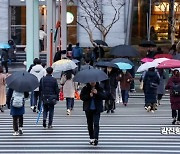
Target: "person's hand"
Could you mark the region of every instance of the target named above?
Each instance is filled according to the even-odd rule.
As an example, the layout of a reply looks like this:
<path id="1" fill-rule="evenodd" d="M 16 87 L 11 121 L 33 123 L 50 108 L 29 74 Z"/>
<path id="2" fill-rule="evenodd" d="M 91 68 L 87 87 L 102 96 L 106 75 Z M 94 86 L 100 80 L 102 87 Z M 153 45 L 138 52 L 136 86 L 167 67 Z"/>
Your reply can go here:
<path id="1" fill-rule="evenodd" d="M 92 93 L 97 94 L 97 90 L 95 88 L 94 90 L 93 88 Z"/>
<path id="2" fill-rule="evenodd" d="M 91 91 L 90 96 L 91 97 L 93 97 L 93 93 Z"/>
<path id="3" fill-rule="evenodd" d="M 130 82 L 130 79 L 127 79 L 127 82 Z"/>

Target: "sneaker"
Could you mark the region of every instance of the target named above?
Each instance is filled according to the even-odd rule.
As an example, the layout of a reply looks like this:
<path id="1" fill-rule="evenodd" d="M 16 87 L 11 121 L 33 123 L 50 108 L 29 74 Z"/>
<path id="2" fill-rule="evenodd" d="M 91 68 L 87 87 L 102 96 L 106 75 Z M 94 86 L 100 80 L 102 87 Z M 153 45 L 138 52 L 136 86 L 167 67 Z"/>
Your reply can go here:
<path id="1" fill-rule="evenodd" d="M 176 125 L 180 125 L 180 121 L 176 121 L 175 123 Z"/>
<path id="2" fill-rule="evenodd" d="M 107 113 L 111 112 L 109 111 L 111 110 L 107 110 Z"/>
<path id="3" fill-rule="evenodd" d="M 144 107 L 146 111 L 148 107 L 145 106 L 146 107 Z"/>
<path id="4" fill-rule="evenodd" d="M 96 146 L 98 145 L 98 141 L 99 140 L 95 139 L 93 145 Z"/>
<path id="5" fill-rule="evenodd" d="M 151 110 L 152 113 L 154 113 L 154 110 Z"/>
<path id="6" fill-rule="evenodd" d="M 92 145 L 94 144 L 94 139 L 90 139 L 89 144 Z"/>
<path id="7" fill-rule="evenodd" d="M 123 103 L 125 107 L 126 105 L 127 107 L 127 103 Z"/>
<path id="8" fill-rule="evenodd" d="M 33 111 L 34 112 L 36 112 L 36 106 L 34 106 Z"/>
<path id="9" fill-rule="evenodd" d="M 111 113 L 114 113 L 116 111 L 112 110 L 111 109 Z"/>
<path id="10" fill-rule="evenodd" d="M 175 125 L 176 122 L 176 118 L 174 118 L 172 122 L 172 125 Z"/>
<path id="11" fill-rule="evenodd" d="M 17 131 L 16 130 L 13 134 L 13 136 L 19 136 L 19 132 Z"/>
<path id="12" fill-rule="evenodd" d="M 50 129 L 54 127 L 52 125 L 48 125 L 48 129 Z"/>
<path id="13" fill-rule="evenodd" d="M 150 112 L 151 108 L 151 106 L 148 106 L 147 108 L 147 112 Z"/>
<path id="14" fill-rule="evenodd" d="M 29 107 L 33 110 L 34 108 L 34 106 Z"/>
<path id="15" fill-rule="evenodd" d="M 22 127 L 19 127 L 19 135 L 22 135 L 23 134 Z"/>
<path id="16" fill-rule="evenodd" d="M 71 112 L 70 109 L 67 109 L 67 115 L 70 115 Z"/>

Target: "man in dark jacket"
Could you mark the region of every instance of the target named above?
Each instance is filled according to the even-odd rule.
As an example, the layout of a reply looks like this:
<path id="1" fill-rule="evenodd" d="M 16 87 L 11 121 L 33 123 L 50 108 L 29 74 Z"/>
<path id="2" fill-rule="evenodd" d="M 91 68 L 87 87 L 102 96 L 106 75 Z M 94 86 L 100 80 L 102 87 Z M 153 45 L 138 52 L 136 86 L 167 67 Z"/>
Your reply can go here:
<path id="1" fill-rule="evenodd" d="M 53 68 L 51 67 L 49 67 L 45 70 L 47 71 L 47 75 L 40 80 L 40 87 L 39 89 L 42 95 L 42 97 L 45 96 L 49 98 L 53 95 L 56 95 L 57 96 L 56 100 L 58 100 L 59 90 L 57 80 L 51 75 L 53 71 Z M 43 102 L 44 103 L 43 108 L 43 127 L 46 128 L 46 122 L 48 111 L 49 113 L 49 119 L 48 128 L 52 128 L 52 125 L 54 113 L 54 105 L 52 104 L 46 104 Z"/>
<path id="2" fill-rule="evenodd" d="M 2 49 L 1 60 L 1 65 L 5 67 L 6 71 L 7 74 L 8 72 L 8 50 L 6 49 Z"/>
<path id="3" fill-rule="evenodd" d="M 90 144 L 95 146 L 98 144 L 99 128 L 100 113 L 103 112 L 103 99 L 105 99 L 105 93 L 101 87 L 100 88 L 99 84 L 94 82 L 95 83 L 89 83 L 84 87 L 83 88 L 81 92 L 80 97 L 83 102 L 83 112 L 84 110 L 86 115 L 88 128 L 90 139 Z"/>

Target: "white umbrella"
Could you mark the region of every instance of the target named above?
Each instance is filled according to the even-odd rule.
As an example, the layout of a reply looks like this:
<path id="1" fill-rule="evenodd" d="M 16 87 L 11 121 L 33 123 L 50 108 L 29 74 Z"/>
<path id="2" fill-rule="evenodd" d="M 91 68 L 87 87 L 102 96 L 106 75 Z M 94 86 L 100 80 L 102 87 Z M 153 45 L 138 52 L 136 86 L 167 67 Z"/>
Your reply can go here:
<path id="1" fill-rule="evenodd" d="M 168 58 L 156 58 L 158 59 L 154 59 L 152 62 L 159 64 L 164 61 L 169 60 Z"/>
<path id="2" fill-rule="evenodd" d="M 137 72 L 141 72 L 146 71 L 150 68 L 156 67 L 155 68 L 158 66 L 158 63 L 152 62 L 147 62 L 143 64 L 138 68 Z"/>

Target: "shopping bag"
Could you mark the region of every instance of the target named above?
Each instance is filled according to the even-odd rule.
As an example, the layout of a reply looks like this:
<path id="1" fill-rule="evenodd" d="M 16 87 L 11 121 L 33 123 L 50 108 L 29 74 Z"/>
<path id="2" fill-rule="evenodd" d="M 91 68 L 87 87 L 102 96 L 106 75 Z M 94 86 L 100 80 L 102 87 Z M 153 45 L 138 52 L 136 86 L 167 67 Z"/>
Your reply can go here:
<path id="1" fill-rule="evenodd" d="M 75 99 L 80 100 L 80 95 L 78 91 L 76 90 L 74 94 L 75 95 Z"/>
<path id="2" fill-rule="evenodd" d="M 64 100 L 64 96 L 63 91 L 60 91 L 59 96 L 59 100 L 63 101 Z"/>

